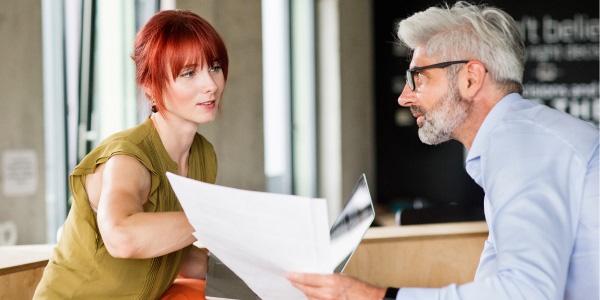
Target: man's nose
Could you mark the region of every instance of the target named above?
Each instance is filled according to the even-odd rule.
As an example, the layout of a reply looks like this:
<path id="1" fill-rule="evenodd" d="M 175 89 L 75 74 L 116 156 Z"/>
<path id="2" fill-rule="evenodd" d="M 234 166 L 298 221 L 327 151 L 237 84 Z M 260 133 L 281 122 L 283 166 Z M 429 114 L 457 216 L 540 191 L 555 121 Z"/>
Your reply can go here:
<path id="1" fill-rule="evenodd" d="M 404 88 L 398 99 L 399 106 L 403 106 L 408 107 L 412 105 L 414 101 L 414 91 L 411 91 L 409 85 L 405 84 Z"/>

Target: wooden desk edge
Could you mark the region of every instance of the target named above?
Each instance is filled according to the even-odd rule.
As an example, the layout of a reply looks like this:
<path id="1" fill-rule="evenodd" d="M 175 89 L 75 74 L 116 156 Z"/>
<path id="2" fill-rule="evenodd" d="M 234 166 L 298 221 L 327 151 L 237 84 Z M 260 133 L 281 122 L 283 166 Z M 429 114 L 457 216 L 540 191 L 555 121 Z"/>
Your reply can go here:
<path id="1" fill-rule="evenodd" d="M 364 243 L 378 242 L 382 240 L 420 238 L 442 236 L 467 235 L 487 235 L 488 231 L 487 224 L 483 221 L 478 221 L 476 222 L 465 222 L 449 223 L 431 224 L 415 225 L 395 226 L 375 227 L 369 228 L 362 241 Z"/>
<path id="2" fill-rule="evenodd" d="M 34 244 L 32 245 L 27 245 L 5 246 L 0 247 L 0 276 L 34 269 L 46 266 L 52 254 L 55 244 Z"/>
<path id="3" fill-rule="evenodd" d="M 9 267 L 4 268 L 0 269 L 0 276 L 26 271 L 42 267 L 46 267 L 47 263 L 48 265 L 48 260 L 44 260 L 40 261 Z"/>
<path id="4" fill-rule="evenodd" d="M 433 224 L 417 225 L 397 226 L 373 227 L 368 230 L 363 239 L 362 243 L 368 243 L 379 242 L 385 240 L 425 238 L 463 235 L 487 235 L 488 229 L 485 222 L 481 221 L 479 222 L 469 222 L 449 223 Z M 17 265 L 0 268 L 0 276 L 46 266 L 49 259 L 39 259 L 39 260 Z M 195 245 L 202 248 L 202 244 L 196 241 Z M 27 246 L 23 246 L 23 249 L 28 249 Z M 20 248 L 19 245 L 12 249 Z"/>

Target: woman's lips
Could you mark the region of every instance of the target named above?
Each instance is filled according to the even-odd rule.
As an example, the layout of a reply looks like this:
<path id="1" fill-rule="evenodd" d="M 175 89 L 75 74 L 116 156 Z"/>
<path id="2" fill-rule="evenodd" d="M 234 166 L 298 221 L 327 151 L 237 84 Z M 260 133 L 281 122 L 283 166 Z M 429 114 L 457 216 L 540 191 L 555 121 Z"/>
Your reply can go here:
<path id="1" fill-rule="evenodd" d="M 197 104 L 197 105 L 204 108 L 214 108 L 216 101 L 214 100 L 209 100 L 211 101 L 207 101 Z"/>

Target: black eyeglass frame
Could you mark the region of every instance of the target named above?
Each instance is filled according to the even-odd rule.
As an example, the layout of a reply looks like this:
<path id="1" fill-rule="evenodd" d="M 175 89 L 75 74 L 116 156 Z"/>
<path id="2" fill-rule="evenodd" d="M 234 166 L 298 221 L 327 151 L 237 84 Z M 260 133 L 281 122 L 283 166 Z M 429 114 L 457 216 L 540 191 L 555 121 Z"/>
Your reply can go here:
<path id="1" fill-rule="evenodd" d="M 456 61 L 451 61 L 439 63 L 434 64 L 420 67 L 416 67 L 411 69 L 406 70 L 406 81 L 408 84 L 411 91 L 415 91 L 414 73 L 424 70 L 434 68 L 445 68 L 451 65 L 471 62 L 468 60 L 460 60 Z"/>

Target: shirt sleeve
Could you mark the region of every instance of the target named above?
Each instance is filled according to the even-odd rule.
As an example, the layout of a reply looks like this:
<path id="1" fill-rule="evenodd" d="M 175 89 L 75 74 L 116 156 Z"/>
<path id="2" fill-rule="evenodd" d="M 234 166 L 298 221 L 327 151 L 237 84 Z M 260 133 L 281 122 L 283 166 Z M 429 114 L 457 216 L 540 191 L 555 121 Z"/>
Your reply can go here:
<path id="1" fill-rule="evenodd" d="M 493 241 L 486 242 L 477 278 L 474 282 L 461 285 L 451 285 L 438 289 L 402 288 L 396 299 L 562 299 L 564 295 L 570 258 L 574 244 L 581 203 L 581 190 L 587 170 L 587 162 L 581 159 L 570 146 L 535 124 L 515 124 L 507 123 L 495 128 L 492 136 L 482 150 L 481 168 L 489 213 L 486 217 Z"/>
<path id="2" fill-rule="evenodd" d="M 489 235 L 491 236 L 485 241 L 483 250 L 480 258 L 480 262 L 475 275 L 475 280 L 488 277 L 496 273 L 497 268 L 496 261 L 496 255 L 494 246 L 493 241 L 493 236 Z"/>

